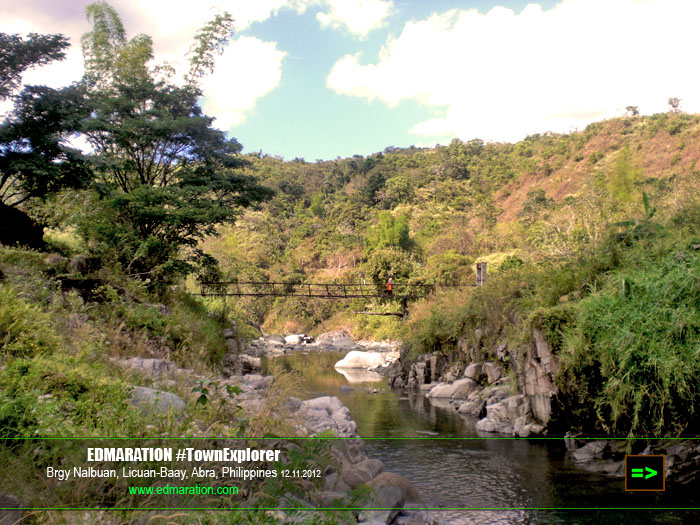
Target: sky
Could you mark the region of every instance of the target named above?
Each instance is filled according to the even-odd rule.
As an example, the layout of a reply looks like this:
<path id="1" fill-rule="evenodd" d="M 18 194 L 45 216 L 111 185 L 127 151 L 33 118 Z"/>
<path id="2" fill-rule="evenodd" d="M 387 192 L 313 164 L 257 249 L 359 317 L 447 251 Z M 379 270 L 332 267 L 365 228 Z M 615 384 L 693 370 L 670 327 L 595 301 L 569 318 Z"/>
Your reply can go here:
<path id="1" fill-rule="evenodd" d="M 696 62 L 700 0 L 216 0 L 214 0 L 110 0 L 121 17 L 130 38 L 142 32 L 153 36 L 156 64 L 167 62 L 184 71 L 184 58 L 198 29 L 220 11 L 231 12 L 236 29 L 224 53 L 217 58 L 215 71 L 203 82 L 202 106 L 217 127 L 242 142 L 245 152 L 260 151 L 290 159 L 300 157 L 309 161 L 375 153 L 389 147 L 447 145 L 452 139 L 514 142 L 534 133 L 575 131 L 592 122 L 623 115 L 627 105 L 638 106 L 642 115 L 668 111 L 668 97 L 680 98 L 683 111 L 700 113 L 700 70 Z M 24 82 L 59 87 L 80 79 L 83 72 L 80 36 L 91 29 L 84 13 L 88 0 L 0 0 L 0 33 L 64 33 L 72 43 L 65 60 L 25 73 Z"/>

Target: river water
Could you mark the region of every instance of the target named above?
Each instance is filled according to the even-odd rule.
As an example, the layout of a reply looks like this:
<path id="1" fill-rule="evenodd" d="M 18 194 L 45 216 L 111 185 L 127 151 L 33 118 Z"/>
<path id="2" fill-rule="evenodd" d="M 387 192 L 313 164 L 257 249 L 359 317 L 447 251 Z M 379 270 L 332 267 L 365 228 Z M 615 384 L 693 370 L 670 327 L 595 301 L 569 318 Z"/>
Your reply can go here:
<path id="1" fill-rule="evenodd" d="M 476 419 L 461 417 L 452 407 L 435 405 L 420 393 L 408 394 L 390 389 L 382 376 L 368 373 L 342 374 L 332 367 L 345 353 L 325 352 L 321 353 L 296 353 L 275 359 L 275 365 L 300 374 L 301 397 L 310 398 L 325 395 L 337 396 L 350 411 L 359 435 L 365 437 L 368 455 L 383 461 L 387 471 L 395 472 L 412 481 L 422 496 L 426 507 L 457 510 L 437 510 L 433 513 L 445 523 L 466 524 L 522 524 L 539 523 L 616 524 L 626 522 L 630 525 L 652 523 L 667 524 L 700 523 L 700 511 L 679 509 L 700 509 L 700 494 L 671 486 L 664 492 L 624 492 L 624 480 L 591 473 L 576 467 L 568 457 L 562 440 L 509 439 L 475 431 Z"/>

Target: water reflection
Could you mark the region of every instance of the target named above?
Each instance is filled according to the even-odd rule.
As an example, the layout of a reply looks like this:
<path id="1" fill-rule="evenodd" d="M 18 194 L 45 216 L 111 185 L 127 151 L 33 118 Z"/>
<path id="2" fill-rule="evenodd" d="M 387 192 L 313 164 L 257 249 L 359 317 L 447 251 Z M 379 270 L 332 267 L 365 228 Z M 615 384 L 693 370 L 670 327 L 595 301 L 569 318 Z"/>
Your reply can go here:
<path id="1" fill-rule="evenodd" d="M 336 371 L 343 375 L 349 384 L 360 383 L 375 383 L 383 381 L 383 376 L 375 372 L 356 369 L 336 369 Z"/>
<path id="2" fill-rule="evenodd" d="M 429 399 L 419 393 L 402 393 L 391 390 L 380 377 L 369 376 L 367 381 L 361 380 L 362 374 L 343 374 L 332 366 L 344 357 L 344 353 L 327 352 L 311 354 L 298 353 L 275 359 L 275 366 L 300 372 L 301 397 L 308 398 L 324 395 L 336 395 L 349 410 L 358 427 L 358 434 L 367 438 L 414 438 L 409 440 L 404 439 L 366 440 L 367 453 L 384 461 L 387 470 L 398 473 L 412 481 L 423 496 L 425 505 L 433 508 L 478 507 L 501 510 L 480 511 L 476 510 L 436 511 L 437 516 L 446 523 L 483 524 L 577 523 L 598 525 L 633 520 L 637 523 L 683 523 L 700 522 L 700 513 L 693 511 L 628 511 L 604 510 L 616 507 L 700 507 L 700 496 L 697 492 L 672 488 L 661 494 L 624 492 L 624 481 L 589 473 L 575 467 L 567 458 L 562 441 L 538 441 L 499 439 L 475 431 L 475 419 L 462 417 L 445 401 Z M 576 511 L 581 507 L 601 507 L 595 511 Z M 560 510 L 563 506 L 573 510 Z"/>

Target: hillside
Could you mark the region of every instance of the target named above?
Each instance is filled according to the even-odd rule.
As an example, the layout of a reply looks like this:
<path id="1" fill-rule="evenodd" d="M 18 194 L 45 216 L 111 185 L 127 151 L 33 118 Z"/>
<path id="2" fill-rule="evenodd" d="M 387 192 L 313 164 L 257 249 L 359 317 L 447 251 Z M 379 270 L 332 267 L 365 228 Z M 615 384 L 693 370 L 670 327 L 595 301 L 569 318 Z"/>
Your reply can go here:
<path id="1" fill-rule="evenodd" d="M 461 284 L 473 282 L 473 264 L 477 259 L 499 264 L 508 254 L 529 262 L 558 261 L 579 255 L 606 235 L 608 225 L 642 213 L 642 192 L 646 192 L 659 218 L 666 218 L 676 209 L 682 197 L 695 195 L 699 179 L 695 166 L 700 155 L 700 117 L 679 112 L 642 117 L 623 118 L 592 124 L 582 131 L 566 135 L 548 134 L 531 136 L 517 144 L 454 141 L 431 149 L 389 147 L 377 155 L 308 163 L 299 158 L 288 162 L 261 154 L 250 156 L 251 170 L 278 193 L 258 211 L 248 211 L 235 226 L 221 229 L 222 236 L 205 242 L 206 250 L 219 259 L 226 279 L 304 282 L 384 282 L 391 271 L 401 281 Z M 257 322 L 282 331 L 286 321 L 292 322 L 287 331 L 310 330 L 339 311 L 335 305 L 313 304 L 300 311 L 301 305 L 285 303 L 284 309 L 296 314 L 284 315 L 268 301 L 256 301 L 245 308 L 254 310 Z M 346 315 L 339 323 L 357 323 Z"/>
<path id="2" fill-rule="evenodd" d="M 451 285 L 473 284 L 475 260 L 490 262 L 486 288 L 439 289 L 432 297 L 410 304 L 407 319 L 354 315 L 356 310 L 396 311 L 398 305 L 388 300 L 346 303 L 317 300 L 246 298 L 235 301 L 235 307 L 265 329 L 284 333 L 346 328 L 359 337 L 400 339 L 405 342 L 401 369 L 391 381 L 396 385 L 421 385 L 430 361 L 441 380 L 451 382 L 463 375 L 471 364 L 499 369 L 516 391 L 527 394 L 537 421 L 556 434 L 574 431 L 597 436 L 695 436 L 698 421 L 692 416 L 698 393 L 697 346 L 700 340 L 700 174 L 694 169 L 700 152 L 700 116 L 672 113 L 600 122 L 574 134 L 532 136 L 516 144 L 485 144 L 477 140 L 424 150 L 389 148 L 375 155 L 312 164 L 264 157 L 252 157 L 253 170 L 278 193 L 258 211 L 246 213 L 236 226 L 205 242 L 206 249 L 221 261 L 224 279 L 291 282 L 373 282 L 381 286 L 391 274 L 397 282 L 423 282 Z M 537 353 L 542 345 L 548 358 L 542 366 Z"/>

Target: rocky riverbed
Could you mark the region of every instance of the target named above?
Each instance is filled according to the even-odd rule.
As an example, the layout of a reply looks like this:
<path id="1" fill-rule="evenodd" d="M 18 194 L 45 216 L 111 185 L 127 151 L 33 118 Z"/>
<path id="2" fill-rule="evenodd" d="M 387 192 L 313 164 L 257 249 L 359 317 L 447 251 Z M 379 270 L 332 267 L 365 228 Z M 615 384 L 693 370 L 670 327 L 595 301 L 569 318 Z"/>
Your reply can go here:
<path id="1" fill-rule="evenodd" d="M 228 351 L 224 359 L 221 376 L 213 378 L 206 378 L 188 369 L 178 368 L 168 360 L 143 358 L 113 359 L 113 363 L 147 379 L 150 386 L 136 386 L 132 395 L 132 403 L 148 415 L 176 414 L 184 410 L 187 400 L 169 391 L 179 387 L 181 392 L 203 381 L 214 381 L 213 395 L 229 386 L 237 386 L 241 392 L 236 398 L 236 402 L 246 413 L 246 417 L 252 418 L 264 408 L 270 388 L 274 385 L 274 377 L 261 374 L 261 357 L 272 358 L 293 352 L 348 351 L 345 374 L 366 374 L 389 369 L 399 356 L 396 343 L 355 342 L 343 331 L 326 334 L 314 340 L 301 335 L 284 338 L 274 335 L 263 337 L 246 346 L 233 325 L 225 334 Z M 385 471 L 384 464 L 378 459 L 368 457 L 361 440 L 334 443 L 333 452 L 338 468 L 330 467 L 324 473 L 322 489 L 314 493 L 311 501 L 305 502 L 309 508 L 321 506 L 333 506 L 334 501 L 349 498 L 349 492 L 364 484 L 372 488 L 372 495 L 365 506 L 377 508 L 392 508 L 396 510 L 361 512 L 357 518 L 360 523 L 417 525 L 435 522 L 430 513 L 410 508 L 421 505 L 420 495 L 411 482 L 397 474 Z M 347 409 L 337 397 L 325 396 L 306 400 L 290 397 L 280 407 L 274 417 L 283 417 L 296 429 L 299 436 L 311 436 L 330 431 L 341 437 L 356 437 L 356 425 Z"/>
<path id="2" fill-rule="evenodd" d="M 453 410 L 466 417 L 477 419 L 476 430 L 483 433 L 519 437 L 552 436 L 549 427 L 557 392 L 554 379 L 559 366 L 558 359 L 551 350 L 541 330 L 533 329 L 533 343 L 520 348 L 511 348 L 503 341 L 484 351 L 484 333 L 478 329 L 473 337 L 460 339 L 458 343 L 460 360 L 449 362 L 439 353 L 421 355 L 408 366 L 403 365 L 401 358 L 390 367 L 388 383 L 394 388 L 421 392 L 435 405 Z M 569 455 L 576 465 L 589 471 L 624 478 L 624 454 L 660 454 L 666 456 L 666 479 L 673 483 L 686 484 L 700 482 L 700 446 L 696 441 L 660 440 L 648 445 L 642 440 L 631 445 L 627 441 L 613 440 L 589 440 L 568 432 L 564 438 Z M 566 407 L 557 406 L 561 419 L 566 417 Z"/>
<path id="3" fill-rule="evenodd" d="M 260 373 L 262 369 L 262 358 L 274 358 L 297 352 L 313 353 L 347 351 L 345 363 L 338 363 L 337 368 L 350 371 L 362 370 L 383 373 L 387 372 L 393 363 L 399 359 L 399 343 L 394 341 L 377 342 L 371 341 L 354 341 L 344 329 L 323 334 L 315 339 L 303 334 L 295 334 L 284 337 L 276 334 L 266 335 L 252 341 L 249 345 L 235 337 L 233 329 L 225 332 L 229 353 L 224 357 L 222 374 L 230 376 L 243 375 L 254 373 Z"/>
<path id="4" fill-rule="evenodd" d="M 247 413 L 253 415 L 262 408 L 275 379 L 260 373 L 262 360 L 296 353 L 343 352 L 345 358 L 330 363 L 352 383 L 355 376 L 358 382 L 373 381 L 387 377 L 387 382 L 400 390 L 421 392 L 431 404 L 445 408 L 475 423 L 478 433 L 517 436 L 547 435 L 548 401 L 551 375 L 557 364 L 547 357 L 546 349 L 533 348 L 529 359 L 533 363 L 520 362 L 520 370 L 530 370 L 528 383 L 498 360 L 464 363 L 441 363 L 438 355 L 424 355 L 407 367 L 402 366 L 398 344 L 393 342 L 375 343 L 353 341 L 346 332 L 336 332 L 311 340 L 300 334 L 295 336 L 266 336 L 246 345 L 234 337 L 234 330 L 227 332 L 227 344 L 230 350 L 220 380 L 224 385 L 237 385 L 242 391 L 237 400 Z M 374 488 L 374 505 L 404 508 L 401 512 L 362 513 L 356 517 L 360 522 L 379 523 L 434 523 L 432 514 L 411 509 L 421 497 L 410 481 L 386 470 L 384 464 L 351 442 L 352 447 L 335 450 L 337 466 L 324 472 L 324 483 L 306 503 L 310 506 L 326 506 L 363 484 Z M 334 394 L 310 399 L 288 398 L 277 415 L 292 422 L 298 435 L 312 435 L 330 430 L 342 437 L 355 437 L 357 427 L 348 410 Z M 133 402 L 147 410 L 177 410 L 185 401 L 157 394 L 158 389 L 166 390 L 186 376 L 189 383 L 199 380 L 192 371 L 178 369 L 166 361 L 133 358 L 118 363 L 153 376 L 152 384 L 136 390 Z M 569 435 L 565 440 L 570 460 L 583 469 L 616 477 L 623 476 L 625 443 L 609 440 L 592 441 Z M 670 483 L 691 484 L 700 480 L 700 446 L 692 442 L 668 442 L 632 452 L 666 454 L 666 475 Z"/>

